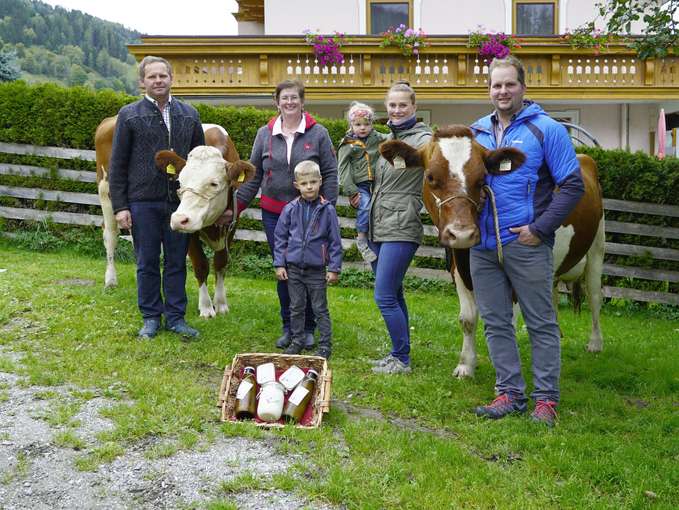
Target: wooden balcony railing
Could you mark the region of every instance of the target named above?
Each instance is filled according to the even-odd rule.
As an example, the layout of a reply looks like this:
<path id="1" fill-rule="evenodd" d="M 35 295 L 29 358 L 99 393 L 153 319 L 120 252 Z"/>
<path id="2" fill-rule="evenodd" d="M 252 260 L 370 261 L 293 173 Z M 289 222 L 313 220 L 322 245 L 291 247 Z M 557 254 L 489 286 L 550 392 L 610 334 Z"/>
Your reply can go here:
<path id="1" fill-rule="evenodd" d="M 356 37 L 342 49 L 346 60 L 342 65 L 320 66 L 308 45 L 299 37 L 145 37 L 141 44 L 129 45 L 130 51 L 139 59 L 148 54 L 158 55 L 168 59 L 174 67 L 174 91 L 181 95 L 269 95 L 276 83 L 289 78 L 300 78 L 308 88 L 308 97 L 318 99 L 347 99 L 355 96 L 358 90 L 364 99 L 382 97 L 386 88 L 396 80 L 405 79 L 418 88 L 418 97 L 433 99 L 485 99 L 488 62 L 478 57 L 476 51 L 466 45 L 466 37 L 432 38 L 432 44 L 418 56 L 404 57 L 395 48 L 379 48 L 379 38 Z M 660 99 L 664 100 L 679 99 L 679 57 L 669 57 L 658 60 L 639 61 L 631 49 L 622 45 L 612 46 L 604 53 L 597 55 L 591 50 L 574 50 L 556 38 L 536 38 L 525 42 L 514 52 L 525 63 L 527 84 L 534 99 Z"/>

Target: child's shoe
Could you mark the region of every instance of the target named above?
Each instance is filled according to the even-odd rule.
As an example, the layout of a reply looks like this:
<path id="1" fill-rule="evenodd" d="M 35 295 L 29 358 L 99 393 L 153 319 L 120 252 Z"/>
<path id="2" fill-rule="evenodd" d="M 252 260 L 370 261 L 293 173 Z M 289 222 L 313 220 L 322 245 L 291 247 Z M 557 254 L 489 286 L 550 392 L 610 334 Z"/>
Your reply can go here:
<path id="1" fill-rule="evenodd" d="M 321 357 L 325 358 L 327 361 L 331 355 L 331 351 L 330 347 L 320 346 L 315 354 L 315 355 Z"/>
<path id="2" fill-rule="evenodd" d="M 303 351 L 304 347 L 303 345 L 298 344 L 294 342 L 293 342 L 285 349 L 284 354 L 299 354 Z"/>
<path id="3" fill-rule="evenodd" d="M 369 246 L 365 238 L 357 238 L 356 244 L 359 252 L 365 262 L 370 263 L 374 262 L 377 258 L 377 256 L 372 250 Z"/>

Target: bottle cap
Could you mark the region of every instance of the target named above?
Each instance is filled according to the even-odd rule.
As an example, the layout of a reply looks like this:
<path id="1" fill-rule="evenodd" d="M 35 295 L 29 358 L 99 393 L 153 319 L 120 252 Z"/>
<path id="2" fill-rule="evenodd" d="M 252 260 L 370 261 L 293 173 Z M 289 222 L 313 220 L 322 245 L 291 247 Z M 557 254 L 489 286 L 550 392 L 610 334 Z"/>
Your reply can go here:
<path id="1" fill-rule="evenodd" d="M 317 380 L 319 375 L 318 372 L 312 369 L 309 369 L 306 374 L 307 376 L 312 377 L 312 378 Z"/>
<path id="2" fill-rule="evenodd" d="M 247 374 L 255 374 L 255 368 L 251 366 L 246 366 L 243 371 Z"/>

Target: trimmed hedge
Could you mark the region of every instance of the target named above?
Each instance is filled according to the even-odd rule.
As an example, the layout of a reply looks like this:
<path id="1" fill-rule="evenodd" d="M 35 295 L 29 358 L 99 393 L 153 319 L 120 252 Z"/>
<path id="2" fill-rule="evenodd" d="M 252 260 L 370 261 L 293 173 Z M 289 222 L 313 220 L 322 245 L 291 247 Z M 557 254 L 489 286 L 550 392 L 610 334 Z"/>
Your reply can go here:
<path id="1" fill-rule="evenodd" d="M 659 160 L 655 157 L 641 152 L 632 153 L 622 150 L 608 150 L 597 148 L 578 148 L 578 152 L 590 155 L 597 163 L 604 197 L 630 201 L 649 202 L 658 204 L 679 205 L 679 158 L 669 157 L 663 160 Z"/>
<path id="2" fill-rule="evenodd" d="M 0 141 L 38 145 L 93 149 L 93 140 L 96 127 L 103 118 L 113 115 L 125 104 L 134 101 L 135 97 L 107 90 L 97 92 L 81 87 L 66 88 L 53 84 L 28 85 L 20 81 L 0 83 Z M 640 152 L 633 154 L 625 151 L 582 148 L 580 152 L 590 154 L 597 162 L 604 194 L 607 198 L 679 205 L 679 159 L 671 157 L 661 161 Z M 203 122 L 220 124 L 228 130 L 242 158 L 248 158 L 258 128 L 263 125 L 276 113 L 272 110 L 265 110 L 249 107 L 214 106 L 197 104 Z M 336 147 L 348 127 L 345 119 L 316 118 L 328 129 Z"/>

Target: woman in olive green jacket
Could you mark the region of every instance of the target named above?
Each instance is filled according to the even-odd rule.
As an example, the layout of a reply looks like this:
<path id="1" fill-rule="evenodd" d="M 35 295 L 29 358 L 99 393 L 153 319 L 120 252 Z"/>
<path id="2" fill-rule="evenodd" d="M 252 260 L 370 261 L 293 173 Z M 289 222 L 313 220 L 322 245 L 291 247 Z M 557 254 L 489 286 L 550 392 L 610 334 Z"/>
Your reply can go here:
<path id="1" fill-rule="evenodd" d="M 423 229 L 420 217 L 422 202 L 423 168 L 395 168 L 381 156 L 376 165 L 370 210 L 369 235 L 371 247 L 378 257 L 372 264 L 375 275 L 374 297 L 385 321 L 392 343 L 392 351 L 384 358 L 373 362 L 373 372 L 389 374 L 410 372 L 410 341 L 408 312 L 404 297 L 402 283 L 408 267 L 423 237 Z M 415 148 L 419 148 L 431 140 L 432 132 L 428 126 L 416 120 L 415 92 L 407 83 L 400 82 L 392 86 L 387 94 L 385 104 L 389 120 L 388 124 L 392 131 L 388 139 L 397 139 L 405 142 Z"/>

